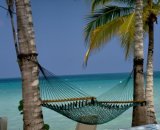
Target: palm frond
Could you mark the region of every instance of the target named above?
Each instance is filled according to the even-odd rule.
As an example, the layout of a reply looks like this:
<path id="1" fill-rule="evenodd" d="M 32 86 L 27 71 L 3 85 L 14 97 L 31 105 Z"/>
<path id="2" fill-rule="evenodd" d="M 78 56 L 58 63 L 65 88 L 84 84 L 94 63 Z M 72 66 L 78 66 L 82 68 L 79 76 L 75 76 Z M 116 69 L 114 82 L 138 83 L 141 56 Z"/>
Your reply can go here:
<path id="1" fill-rule="evenodd" d="M 152 8 L 152 12 L 157 16 L 160 15 L 160 4 L 153 4 Z"/>
<path id="2" fill-rule="evenodd" d="M 125 57 L 126 59 L 129 55 L 130 54 L 131 54 L 133 47 L 134 37 L 135 27 L 135 23 L 134 25 L 135 21 L 135 12 L 133 12 L 133 13 L 125 17 L 124 16 L 124 21 L 122 25 L 121 25 L 119 30 L 119 34 L 121 41 L 121 46 L 124 48 L 125 52 Z"/>
<path id="3" fill-rule="evenodd" d="M 125 51 L 125 55 L 126 59 L 133 51 L 134 37 L 135 28 L 134 24 L 135 20 L 135 14 L 134 12 L 128 16 L 124 17 L 124 21 L 125 21 L 121 26 L 119 30 L 120 34 L 119 34 L 121 38 L 120 37 L 121 41 L 121 44 Z M 150 9 L 149 6 L 145 6 L 143 12 L 143 21 L 144 25 L 143 23 L 144 34 L 147 33 L 148 33 L 148 18 L 150 14 L 150 13 L 154 13 L 156 15 L 158 11 L 156 8 Z"/>
<path id="4" fill-rule="evenodd" d="M 122 24 L 120 28 L 121 44 L 125 51 L 125 55 L 126 59 L 133 51 L 134 37 L 135 28 L 134 24 L 135 18 L 135 13 L 131 13 L 133 14 L 128 15 L 130 16 L 124 17 L 124 22 L 125 20 L 124 24 Z M 160 6 L 156 4 L 153 3 L 152 10 L 147 4 L 143 9 L 143 22 L 144 34 L 147 33 L 148 33 L 148 19 L 150 15 L 150 13 L 154 14 L 156 17 L 160 12 Z"/>
<path id="5" fill-rule="evenodd" d="M 127 58 L 131 53 L 133 49 L 134 37 L 135 26 L 134 25 L 135 17 L 135 13 L 133 13 L 128 16 L 124 17 L 124 22 L 125 20 L 124 24 L 121 25 L 120 30 L 121 44 L 125 51 L 125 57 Z M 147 4 L 143 9 L 143 22 L 144 34 L 147 33 L 148 33 L 148 19 L 150 15 L 150 13 L 154 14 L 156 16 L 159 14 L 160 10 L 160 9 L 159 5 L 155 4 L 153 4 L 152 10 Z"/>
<path id="6" fill-rule="evenodd" d="M 115 3 L 123 5 L 126 4 L 124 5 L 133 6 L 135 4 L 135 0 L 91 0 L 91 10 L 94 11 L 98 6 L 102 5 L 106 5 L 110 3 Z"/>
<path id="7" fill-rule="evenodd" d="M 150 9 L 151 10 L 149 6 L 148 5 L 144 7 L 143 10 L 143 19 L 144 23 L 147 23 L 150 13 Z"/>
<path id="8" fill-rule="evenodd" d="M 126 7 L 110 6 L 105 6 L 105 7 L 101 9 L 96 11 L 92 14 L 89 16 L 88 17 L 88 18 L 90 21 L 85 28 L 85 40 L 88 41 L 90 36 L 90 33 L 95 29 L 98 27 L 103 25 L 119 17 L 127 15 L 131 13 L 134 9 L 135 8 L 130 7 Z"/>
<path id="9" fill-rule="evenodd" d="M 135 19 L 135 15 L 134 8 L 132 7 L 122 7 L 123 8 L 121 11 L 121 7 L 114 6 L 106 6 L 99 10 L 94 12 L 88 17 L 90 20 L 85 29 L 85 38 L 88 43 L 89 48 L 86 53 L 85 60 L 84 62 L 87 63 L 90 53 L 100 48 L 106 43 L 113 37 L 118 35 L 119 37 L 120 35 L 121 42 L 121 46 L 124 48 L 125 52 L 125 57 L 127 58 L 133 51 L 134 40 L 135 26 L 134 27 Z M 154 2 L 152 8 L 149 7 L 146 0 L 142 0 L 144 1 L 143 15 L 144 29 L 144 33 L 148 33 L 148 19 L 151 13 L 157 17 L 160 13 L 160 0 L 158 0 L 159 4 Z M 105 4 L 105 2 L 111 2 L 109 1 L 116 2 L 130 2 L 127 0 L 128 1 L 122 0 L 115 0 L 117 1 L 111 0 L 93 0 L 94 7 L 98 6 L 100 4 Z M 134 1 L 136 0 L 132 0 L 132 3 L 136 2 Z M 128 9 L 124 11 L 123 9 Z M 117 21 L 118 23 L 114 22 Z M 112 24 L 114 23 L 115 25 Z"/>
<path id="10" fill-rule="evenodd" d="M 83 61 L 84 64 L 82 65 L 87 66 L 88 61 L 90 53 L 92 47 L 90 46 L 87 51 L 84 58 L 84 63 Z"/>
<path id="11" fill-rule="evenodd" d="M 160 15 L 160 5 L 156 4 L 153 4 L 151 9 L 149 6 L 145 6 L 143 10 L 143 18 L 144 24 L 147 24 L 148 22 L 148 20 L 151 14 L 153 14 L 151 15 L 155 17 L 155 21 L 157 21 L 157 16 Z"/>
<path id="12" fill-rule="evenodd" d="M 91 0 L 91 10 L 94 11 L 95 10 L 97 6 L 106 4 L 112 2 L 112 0 Z"/>
<path id="13" fill-rule="evenodd" d="M 100 26 L 93 30 L 92 31 L 90 35 L 90 40 L 88 44 L 89 48 L 86 53 L 84 60 L 84 64 L 87 65 L 87 63 L 90 53 L 94 51 L 99 49 L 100 48 L 106 43 L 109 43 L 107 42 L 111 40 L 111 38 L 112 38 L 118 34 L 118 32 L 120 25 L 124 22 L 123 17 L 120 17 L 116 19 L 111 21 L 111 22 L 105 24 Z"/>

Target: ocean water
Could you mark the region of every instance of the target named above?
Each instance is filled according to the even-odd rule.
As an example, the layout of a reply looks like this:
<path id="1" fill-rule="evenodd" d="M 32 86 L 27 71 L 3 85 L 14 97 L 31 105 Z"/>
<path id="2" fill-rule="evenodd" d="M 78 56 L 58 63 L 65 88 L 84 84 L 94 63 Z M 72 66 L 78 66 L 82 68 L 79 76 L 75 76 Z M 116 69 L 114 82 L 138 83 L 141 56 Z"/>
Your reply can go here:
<path id="1" fill-rule="evenodd" d="M 8 130 L 22 130 L 23 126 L 22 117 L 19 112 L 18 110 L 18 106 L 19 102 L 21 99 L 22 95 L 21 84 L 21 80 L 19 79 L 1 79 L 0 82 L 0 117 L 4 116 L 8 118 Z M 120 83 L 129 76 L 129 73 L 120 73 L 116 74 L 105 74 L 85 75 L 63 76 L 61 76 L 65 81 L 70 83 L 86 92 L 87 93 L 94 96 L 98 96 L 112 87 L 119 83 Z M 49 109 L 45 108 L 43 108 L 43 114 L 45 123 L 49 124 L 51 130 L 75 130 L 76 126 L 77 123 Z M 97 126 L 97 130 L 118 130 L 118 128 L 127 128 L 131 126 L 132 108 L 131 108 L 115 119 L 107 123 L 100 125 Z M 159 103 L 160 95 L 160 75 L 159 73 L 155 73 L 154 84 L 155 106 L 157 119 L 159 123 L 160 121 L 160 101 Z M 132 83 L 130 83 L 129 86 L 132 87 Z"/>

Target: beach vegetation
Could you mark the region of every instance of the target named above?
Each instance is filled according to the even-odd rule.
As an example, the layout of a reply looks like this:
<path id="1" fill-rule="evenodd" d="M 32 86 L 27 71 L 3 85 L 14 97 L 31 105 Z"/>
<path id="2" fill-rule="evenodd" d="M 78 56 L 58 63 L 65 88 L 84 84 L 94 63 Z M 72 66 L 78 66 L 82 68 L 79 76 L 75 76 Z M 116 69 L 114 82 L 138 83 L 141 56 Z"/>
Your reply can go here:
<path id="1" fill-rule="evenodd" d="M 49 130 L 50 128 L 51 127 L 47 124 L 44 124 L 44 130 Z"/>
<path id="2" fill-rule="evenodd" d="M 21 115 L 22 113 L 23 115 L 23 100 L 20 100 L 19 103 L 18 109 Z"/>

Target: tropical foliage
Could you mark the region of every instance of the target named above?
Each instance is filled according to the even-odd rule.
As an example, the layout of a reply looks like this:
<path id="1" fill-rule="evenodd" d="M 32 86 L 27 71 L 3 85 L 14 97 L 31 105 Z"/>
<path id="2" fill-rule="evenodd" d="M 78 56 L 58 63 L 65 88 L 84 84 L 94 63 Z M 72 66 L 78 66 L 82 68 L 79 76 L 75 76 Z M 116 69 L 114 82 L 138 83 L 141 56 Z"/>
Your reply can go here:
<path id="1" fill-rule="evenodd" d="M 135 0 L 92 0 L 92 14 L 87 17 L 89 21 L 86 27 L 85 28 L 85 39 L 88 46 L 88 49 L 85 57 L 85 61 L 84 61 L 87 65 L 88 58 L 91 52 L 97 50 L 103 46 L 103 45 L 108 43 L 112 38 L 116 36 L 120 38 L 121 42 L 121 46 L 124 47 L 126 59 L 129 55 L 129 54 L 133 52 L 134 31 L 135 29 L 134 22 L 135 24 Z M 144 32 L 148 32 L 148 19 L 151 13 L 155 15 L 156 16 L 160 14 L 160 2 L 153 3 L 153 7 L 151 9 L 148 5 L 146 1 L 144 1 L 143 15 L 144 31 Z"/>

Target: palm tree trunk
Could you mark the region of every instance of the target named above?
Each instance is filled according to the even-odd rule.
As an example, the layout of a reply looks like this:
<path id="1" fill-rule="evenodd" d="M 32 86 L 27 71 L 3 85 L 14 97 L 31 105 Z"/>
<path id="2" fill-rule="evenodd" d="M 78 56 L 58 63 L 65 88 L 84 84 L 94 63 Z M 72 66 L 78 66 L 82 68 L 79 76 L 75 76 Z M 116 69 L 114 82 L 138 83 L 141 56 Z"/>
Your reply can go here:
<path id="1" fill-rule="evenodd" d="M 136 8 L 135 13 L 136 17 L 135 24 L 135 39 L 134 56 L 134 90 L 133 99 L 134 101 L 145 100 L 144 87 L 144 83 L 143 66 L 143 25 L 142 16 L 143 4 L 143 0 L 136 0 Z M 133 111 L 132 126 L 137 126 L 146 124 L 146 106 L 144 105 L 142 106 L 135 106 L 133 107 Z"/>
<path id="2" fill-rule="evenodd" d="M 152 13 L 151 13 L 149 18 L 148 18 L 149 34 L 149 41 L 148 50 L 147 65 L 146 82 L 146 93 L 147 109 L 147 123 L 149 124 L 153 124 L 157 123 L 155 113 L 154 106 L 154 102 L 153 85 L 153 58 L 154 42 L 154 20 L 152 16 Z M 152 0 L 148 0 L 148 3 L 151 8 L 152 8 Z"/>
<path id="3" fill-rule="evenodd" d="M 23 110 L 24 114 L 23 118 L 24 122 L 24 130 L 43 130 L 44 123 L 43 120 L 41 105 L 40 92 L 39 93 L 38 67 L 33 61 L 37 62 L 37 57 L 35 45 L 35 38 L 33 28 L 32 14 L 29 0 L 16 0 L 16 4 L 17 22 L 18 35 L 19 49 L 19 66 L 21 71 L 22 81 L 22 86 L 23 106 Z"/>

